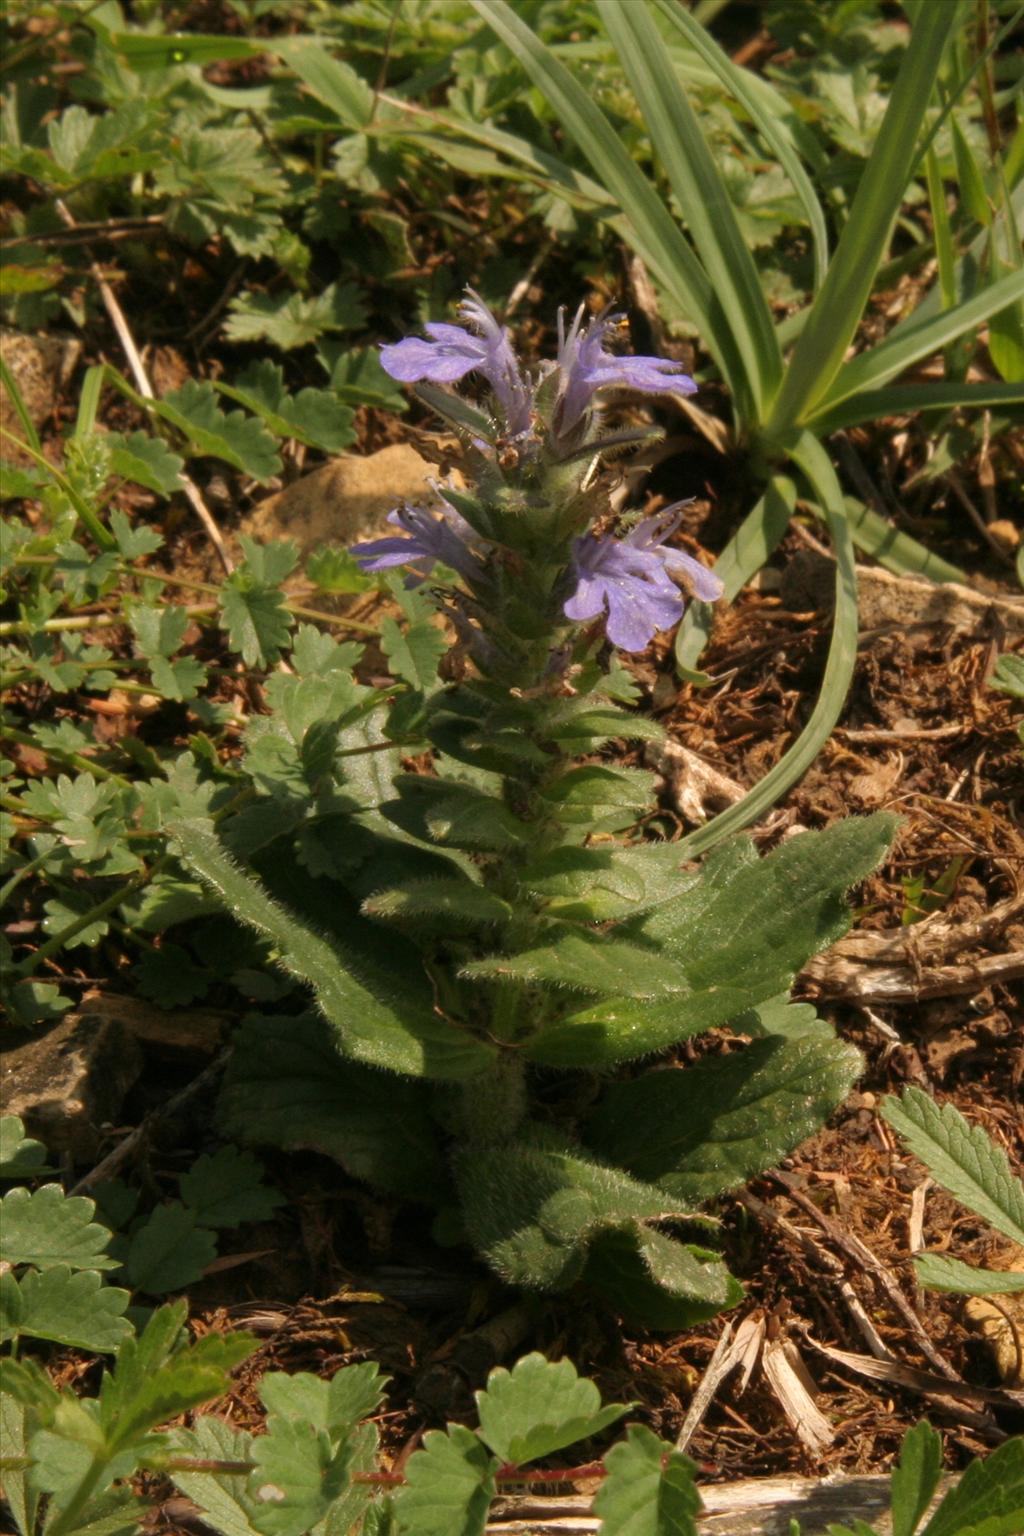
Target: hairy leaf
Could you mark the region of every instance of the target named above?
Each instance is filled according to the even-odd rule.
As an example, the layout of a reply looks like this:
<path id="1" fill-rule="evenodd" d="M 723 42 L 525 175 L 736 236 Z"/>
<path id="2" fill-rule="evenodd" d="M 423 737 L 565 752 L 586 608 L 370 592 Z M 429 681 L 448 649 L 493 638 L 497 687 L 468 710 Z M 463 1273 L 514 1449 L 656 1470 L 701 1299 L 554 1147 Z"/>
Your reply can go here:
<path id="1" fill-rule="evenodd" d="M 790 1040 L 774 1034 L 723 1057 L 707 1057 L 683 1069 L 660 1069 L 609 1087 L 586 1124 L 586 1138 L 596 1151 L 643 1179 L 654 1182 L 695 1205 L 739 1184 L 771 1165 L 817 1130 L 851 1087 L 863 1065 L 859 1053 L 848 1045 L 815 1037 Z"/>
<path id="2" fill-rule="evenodd" d="M 600 1234 L 590 1249 L 584 1277 L 589 1288 L 629 1322 L 653 1329 L 675 1330 L 688 1329 L 739 1303 L 743 1297 L 743 1287 L 731 1276 L 717 1252 L 691 1243 L 684 1243 L 651 1228 L 637 1225 Z"/>
<path id="3" fill-rule="evenodd" d="M 184 861 L 215 891 L 237 918 L 273 940 L 284 969 L 312 985 L 320 1008 L 332 1026 L 338 1049 L 364 1063 L 407 1074 L 448 1080 L 471 1077 L 488 1063 L 492 1053 L 485 1045 L 436 1017 L 426 978 L 388 976 L 347 953 L 337 940 L 320 937 L 280 906 L 227 856 L 208 822 L 180 822 L 174 829 Z"/>
<path id="4" fill-rule="evenodd" d="M 925 1253 L 915 1256 L 914 1263 L 915 1276 L 920 1285 L 929 1289 L 955 1294 L 974 1296 L 1024 1293 L 1024 1272 L 993 1270 L 974 1267 L 947 1255 Z"/>
<path id="5" fill-rule="evenodd" d="M 218 1109 L 218 1121 L 226 1134 L 248 1143 L 280 1146 L 287 1150 L 310 1149 L 335 1158 L 352 1177 L 362 1179 L 400 1198 L 433 1202 L 445 1191 L 445 1171 L 427 1103 L 415 1084 L 359 1066 L 340 1057 L 327 1021 L 311 1015 L 276 1019 L 252 1017 L 238 1030 Z"/>
<path id="6" fill-rule="evenodd" d="M 361 911 L 377 921 L 428 925 L 443 932 L 505 923 L 512 917 L 512 909 L 508 903 L 470 880 L 437 878 L 433 880 L 414 880 L 378 891 L 364 902 Z"/>

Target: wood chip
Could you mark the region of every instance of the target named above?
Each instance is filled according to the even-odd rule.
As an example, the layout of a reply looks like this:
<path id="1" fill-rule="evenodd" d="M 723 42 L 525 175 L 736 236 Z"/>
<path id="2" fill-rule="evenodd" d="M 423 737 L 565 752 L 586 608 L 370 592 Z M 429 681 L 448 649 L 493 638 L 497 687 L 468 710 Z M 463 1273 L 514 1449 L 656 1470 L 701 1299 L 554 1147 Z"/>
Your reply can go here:
<path id="1" fill-rule="evenodd" d="M 831 1425 L 815 1405 L 813 1394 L 817 1389 L 795 1344 L 787 1338 L 766 1342 L 762 1351 L 761 1362 L 764 1373 L 789 1423 L 808 1452 L 815 1457 L 821 1457 L 834 1443 L 835 1435 Z"/>

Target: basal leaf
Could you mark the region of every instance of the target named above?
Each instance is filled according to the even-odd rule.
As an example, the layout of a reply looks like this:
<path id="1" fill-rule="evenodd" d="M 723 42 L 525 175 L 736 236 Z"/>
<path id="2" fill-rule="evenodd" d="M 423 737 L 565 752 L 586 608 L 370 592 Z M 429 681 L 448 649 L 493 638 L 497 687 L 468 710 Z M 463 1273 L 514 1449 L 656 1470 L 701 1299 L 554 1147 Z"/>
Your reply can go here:
<path id="1" fill-rule="evenodd" d="M 948 1192 L 1016 1243 L 1024 1243 L 1024 1184 L 1013 1175 L 1005 1152 L 996 1145 L 980 1126 L 971 1126 L 951 1103 L 941 1107 L 921 1090 L 907 1087 L 899 1100 L 891 1096 L 882 1101 L 882 1115 L 901 1135 L 912 1152 L 925 1164 L 933 1178 Z"/>
<path id="2" fill-rule="evenodd" d="M 124 1338 L 132 1333 L 132 1325 L 123 1315 L 131 1298 L 127 1290 L 104 1284 L 99 1273 L 88 1269 L 76 1272 L 61 1264 L 40 1272 L 29 1271 L 17 1282 L 8 1274 L 3 1281 L 17 1287 L 19 1291 L 17 1316 L 10 1325 L 5 1321 L 0 1333 L 4 1337 L 30 1336 L 100 1353 L 114 1353 Z"/>
<path id="3" fill-rule="evenodd" d="M 383 889 L 364 901 L 361 911 L 378 921 L 424 925 L 444 932 L 506 923 L 512 916 L 512 907 L 496 895 L 467 879 L 444 879 L 411 880 L 402 885 Z"/>
<path id="4" fill-rule="evenodd" d="M 430 1431 L 424 1436 L 422 1449 L 415 1452 L 406 1466 L 407 1486 L 394 1498 L 400 1536 L 483 1536 L 490 1504 L 496 1494 L 495 1474 L 499 1464 L 478 1437 L 462 1426 L 450 1425 L 447 1432 Z"/>
<path id="5" fill-rule="evenodd" d="M 218 1120 L 225 1133 L 248 1143 L 274 1145 L 288 1150 L 311 1149 L 336 1159 L 350 1174 L 400 1198 L 432 1202 L 442 1197 L 446 1184 L 445 1169 L 427 1103 L 414 1084 L 354 1064 L 340 1057 L 327 1021 L 312 1015 L 276 1018 L 251 1017 L 240 1027 L 219 1103 Z"/>
<path id="6" fill-rule="evenodd" d="M 484 794 L 465 784 L 457 785 L 425 775 L 400 774 L 392 781 L 399 798 L 385 801 L 380 807 L 381 813 L 404 831 L 426 842 L 434 841 L 458 848 L 495 851 L 517 847 L 525 840 L 526 828 L 498 798 Z"/>
<path id="7" fill-rule="evenodd" d="M 111 1236 L 109 1230 L 93 1220 L 95 1203 L 82 1196 L 66 1196 L 58 1184 L 46 1184 L 31 1194 L 25 1187 L 14 1188 L 0 1202 L 0 1258 L 11 1265 L 30 1264 L 41 1270 L 64 1264 L 72 1269 L 105 1270 L 119 1267 L 105 1252 Z"/>
<path id="8" fill-rule="evenodd" d="M 837 1041 L 812 1038 L 789 1040 L 775 1034 L 722 1057 L 707 1057 L 682 1069 L 660 1069 L 608 1087 L 586 1125 L 586 1138 L 599 1154 L 696 1206 L 767 1168 L 817 1130 L 849 1090 L 863 1066 L 858 1051 Z"/>
<path id="9" fill-rule="evenodd" d="M 621 1404 L 601 1405 L 600 1391 L 589 1378 L 581 1378 L 568 1358 L 553 1362 L 536 1352 L 519 1359 L 511 1371 L 499 1367 L 489 1374 L 485 1391 L 475 1393 L 482 1438 L 503 1463 L 523 1465 L 594 1435 L 624 1415 L 629 1407 Z"/>
<path id="10" fill-rule="evenodd" d="M 687 978 L 682 968 L 653 950 L 585 930 L 574 930 L 564 927 L 556 930 L 550 941 L 510 955 L 494 955 L 466 963 L 459 973 L 468 978 L 566 988 L 635 999 L 659 999 L 688 992 Z"/>
<path id="11" fill-rule="evenodd" d="M 642 1425 L 629 1425 L 625 1440 L 612 1448 L 605 1457 L 606 1476 L 594 1501 L 594 1512 L 602 1519 L 601 1536 L 697 1536 L 696 1517 L 701 1507 L 700 1497 L 694 1482 L 695 1464 Z"/>
<path id="12" fill-rule="evenodd" d="M 279 953 L 282 968 L 313 986 L 319 1007 L 331 1025 L 338 1050 L 364 1063 L 411 1075 L 453 1080 L 474 1076 L 492 1059 L 492 1049 L 437 1016 L 426 977 L 391 975 L 366 964 L 360 956 L 348 953 L 338 940 L 321 937 L 277 903 L 226 854 L 209 823 L 185 820 L 173 828 L 182 858 L 240 920 L 271 939 Z"/>
<path id="13" fill-rule="evenodd" d="M 180 389 L 170 392 L 154 404 L 154 408 L 186 437 L 197 454 L 220 459 L 263 483 L 281 471 L 281 464 L 274 441 L 259 420 L 240 411 L 225 414 L 218 406 L 216 391 L 212 383 L 188 380 Z"/>
<path id="14" fill-rule="evenodd" d="M 589 1252 L 584 1277 L 588 1286 L 627 1321 L 648 1328 L 677 1331 L 694 1327 L 743 1300 L 743 1290 L 716 1252 L 671 1237 L 638 1223 L 599 1234 Z"/>
<path id="15" fill-rule="evenodd" d="M 587 1159 L 538 1134 L 533 1144 L 522 1141 L 465 1150 L 456 1161 L 456 1175 L 467 1234 L 495 1271 L 510 1284 L 541 1290 L 564 1289 L 581 1275 L 588 1245 L 601 1230 L 685 1213 L 688 1207 L 662 1190 L 640 1183 L 614 1168 Z"/>
<path id="16" fill-rule="evenodd" d="M 233 1228 L 247 1222 L 268 1220 L 285 1198 L 263 1182 L 263 1167 L 255 1155 L 228 1144 L 212 1155 L 201 1155 L 179 1182 L 182 1201 L 194 1212 L 197 1223 L 204 1227 Z"/>

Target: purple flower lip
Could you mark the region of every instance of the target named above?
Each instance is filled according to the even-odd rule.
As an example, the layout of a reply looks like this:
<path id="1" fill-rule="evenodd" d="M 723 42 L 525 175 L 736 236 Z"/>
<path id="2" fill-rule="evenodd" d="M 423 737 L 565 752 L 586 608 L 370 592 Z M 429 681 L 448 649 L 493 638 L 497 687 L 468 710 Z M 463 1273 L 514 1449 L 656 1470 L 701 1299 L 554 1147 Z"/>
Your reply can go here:
<path id="1" fill-rule="evenodd" d="M 696 393 L 697 386 L 677 362 L 650 356 L 616 356 L 603 350 L 605 336 L 617 327 L 624 317 L 616 313 L 603 315 L 582 330 L 584 308 L 581 304 L 569 329 L 565 330 L 564 311 L 559 311 L 558 322 L 559 345 L 557 367 L 562 376 L 557 423 L 560 436 L 570 434 L 587 410 L 597 390 L 608 387 L 624 387 L 646 394 L 673 391 L 685 394 Z"/>
<path id="2" fill-rule="evenodd" d="M 351 553 L 364 571 L 373 572 L 403 566 L 413 567 L 413 575 L 423 581 L 437 561 L 450 567 L 467 580 L 478 580 L 482 570 L 481 562 L 472 547 L 478 536 L 457 510 L 445 502 L 438 517 L 422 507 L 404 506 L 390 512 L 386 521 L 403 530 L 407 537 L 388 536 L 351 546 Z"/>
<path id="3" fill-rule="evenodd" d="M 381 348 L 380 359 L 385 371 L 400 382 L 454 383 L 472 371 L 482 372 L 490 385 L 501 409 L 509 435 L 517 438 L 530 432 L 532 415 L 532 391 L 522 372 L 505 329 L 475 292 L 467 288 L 468 296 L 459 305 L 459 314 L 467 324 L 428 323 L 425 327 L 429 340 L 413 336 Z"/>
<path id="4" fill-rule="evenodd" d="M 684 613 L 685 600 L 668 573 L 684 578 L 699 599 L 712 602 L 723 595 L 723 584 L 717 576 L 692 557 L 663 543 L 679 523 L 678 508 L 685 504 L 680 502 L 641 522 L 620 539 L 585 535 L 574 540 L 572 574 L 576 584 L 563 609 L 567 617 L 580 622 L 605 616 L 607 638 L 620 649 L 633 652 L 645 649 L 656 631 L 672 628 Z"/>

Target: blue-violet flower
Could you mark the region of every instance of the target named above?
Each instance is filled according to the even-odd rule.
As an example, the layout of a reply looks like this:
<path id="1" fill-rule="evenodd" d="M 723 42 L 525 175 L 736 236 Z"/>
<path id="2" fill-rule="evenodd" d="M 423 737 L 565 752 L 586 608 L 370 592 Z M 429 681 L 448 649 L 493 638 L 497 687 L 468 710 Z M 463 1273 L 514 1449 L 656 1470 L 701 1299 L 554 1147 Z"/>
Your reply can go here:
<path id="1" fill-rule="evenodd" d="M 511 346 L 507 332 L 479 297 L 471 289 L 459 307 L 459 314 L 477 334 L 462 326 L 443 323 L 427 323 L 428 341 L 414 336 L 381 348 L 380 362 L 391 377 L 403 382 L 452 383 L 476 369 L 486 377 L 503 412 L 508 432 L 514 438 L 528 433 L 531 426 L 532 392 Z"/>
<path id="2" fill-rule="evenodd" d="M 606 614 L 607 639 L 622 650 L 643 651 L 656 631 L 670 628 L 682 617 L 684 597 L 670 578 L 669 572 L 687 579 L 696 597 L 711 602 L 723 595 L 722 580 L 688 554 L 663 543 L 679 523 L 675 505 L 641 522 L 620 539 L 585 535 L 573 541 L 572 577 L 576 585 L 563 610 L 568 618 L 583 622 Z"/>
<path id="3" fill-rule="evenodd" d="M 424 508 L 406 505 L 389 513 L 386 521 L 403 530 L 408 537 L 389 536 L 353 545 L 350 551 L 362 569 L 369 572 L 411 565 L 417 580 L 424 580 L 438 560 L 471 581 L 479 577 L 482 567 L 472 547 L 477 537 L 472 528 L 455 508 L 444 502 L 439 517 Z"/>
<path id="4" fill-rule="evenodd" d="M 586 411 L 595 392 L 600 388 L 614 386 L 628 387 L 641 393 L 673 392 L 692 394 L 698 387 L 677 362 L 650 356 L 616 356 L 603 350 L 604 336 L 619 325 L 624 316 L 611 314 L 598 318 L 585 330 L 581 329 L 585 310 L 581 304 L 568 332 L 565 331 L 563 310 L 558 317 L 559 345 L 557 367 L 562 376 L 557 421 L 559 435 L 564 436 L 572 431 Z"/>

